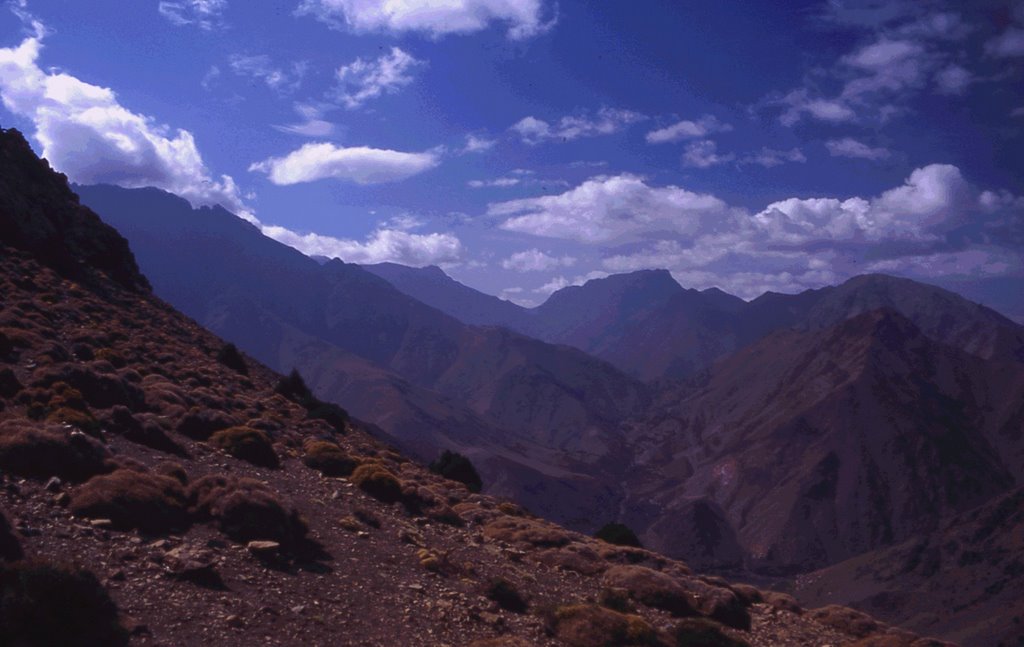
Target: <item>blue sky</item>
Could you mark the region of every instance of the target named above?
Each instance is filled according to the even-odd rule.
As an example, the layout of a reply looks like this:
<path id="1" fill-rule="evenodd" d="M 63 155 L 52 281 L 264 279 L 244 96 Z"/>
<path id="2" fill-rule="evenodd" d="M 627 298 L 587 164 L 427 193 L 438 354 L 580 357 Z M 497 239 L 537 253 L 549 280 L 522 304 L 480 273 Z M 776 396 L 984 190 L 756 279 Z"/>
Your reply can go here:
<path id="1" fill-rule="evenodd" d="M 11 0 L 0 18 L 0 123 L 26 131 L 37 150 L 75 182 L 162 187 L 199 204 L 220 203 L 261 226 L 266 234 L 304 251 L 366 263 L 438 264 L 467 285 L 526 304 L 540 303 L 553 289 L 609 273 L 664 266 L 687 288 L 717 286 L 748 299 L 768 290 L 791 292 L 837 282 L 864 271 L 881 271 L 937 282 L 1021 318 L 1024 310 L 1024 2 L 888 1 L 738 2 L 530 0 L 162 0 L 112 1 Z"/>

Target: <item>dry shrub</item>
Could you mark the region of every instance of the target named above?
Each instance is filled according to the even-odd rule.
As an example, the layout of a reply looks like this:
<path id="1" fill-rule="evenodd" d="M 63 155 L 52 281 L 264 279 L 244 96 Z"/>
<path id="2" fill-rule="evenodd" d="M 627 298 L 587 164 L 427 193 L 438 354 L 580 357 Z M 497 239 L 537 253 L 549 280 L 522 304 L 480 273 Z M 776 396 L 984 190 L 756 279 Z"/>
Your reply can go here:
<path id="1" fill-rule="evenodd" d="M 23 387 L 11 369 L 6 368 L 0 371 L 0 397 L 5 398 L 10 398 L 17 394 Z"/>
<path id="2" fill-rule="evenodd" d="M 134 410 L 141 407 L 145 399 L 144 394 L 138 386 L 122 379 L 116 375 L 102 374 L 95 369 L 94 363 L 89 365 L 73 365 L 67 364 L 56 367 L 49 367 L 36 372 L 32 386 L 48 387 L 63 381 L 81 393 L 88 405 L 97 409 L 105 409 L 117 405 L 124 405 Z"/>
<path id="3" fill-rule="evenodd" d="M 395 475 L 379 462 L 366 462 L 355 469 L 351 476 L 351 481 L 368 494 L 386 503 L 398 502 L 402 497 L 402 485 Z"/>
<path id="4" fill-rule="evenodd" d="M 764 595 L 762 591 L 751 585 L 745 584 L 731 584 L 731 588 L 745 605 L 749 606 L 758 603 L 764 602 Z"/>
<path id="5" fill-rule="evenodd" d="M 620 613 L 600 606 L 587 604 L 578 604 L 556 608 L 547 619 L 548 631 L 563 642 L 573 647 L 602 647 L 655 646 L 664 644 L 655 630 L 640 616 Z"/>
<path id="6" fill-rule="evenodd" d="M 829 605 L 809 612 L 812 618 L 825 625 L 836 629 L 856 638 L 863 638 L 884 631 L 885 626 L 866 614 L 850 608 L 838 605 Z"/>
<path id="7" fill-rule="evenodd" d="M 483 528 L 484 535 L 490 538 L 531 547 L 559 547 L 567 545 L 571 540 L 571 536 L 564 530 L 556 526 L 539 521 L 523 518 L 505 516 L 497 519 Z"/>
<path id="8" fill-rule="evenodd" d="M 238 421 L 234 418 L 214 409 L 201 409 L 195 406 L 180 420 L 177 426 L 177 432 L 197 440 L 206 440 L 216 432 L 238 425 Z"/>
<path id="9" fill-rule="evenodd" d="M 764 591 L 762 594 L 765 602 L 774 607 L 781 610 L 796 614 L 802 614 L 804 611 L 794 597 L 788 594 L 775 591 Z"/>
<path id="10" fill-rule="evenodd" d="M 588 576 L 598 575 L 608 569 L 608 564 L 598 556 L 594 550 L 584 545 L 574 543 L 561 548 L 543 550 L 533 555 L 535 560 L 547 566 L 575 572 Z"/>
<path id="11" fill-rule="evenodd" d="M 176 442 L 170 438 L 152 414 L 142 414 L 141 418 L 134 415 L 125 406 L 115 406 L 103 417 L 102 422 L 107 431 L 120 435 L 133 442 L 164 452 L 179 455 L 185 455 L 185 450 Z"/>
<path id="12" fill-rule="evenodd" d="M 0 564 L 0 644 L 34 646 L 79 645 L 85 647 L 102 647 L 124 645 L 128 643 L 128 634 L 119 623 L 117 607 L 93 574 L 83 570 L 40 562 L 17 562 L 12 564 Z"/>
<path id="13" fill-rule="evenodd" d="M 0 425 L 0 469 L 24 477 L 42 479 L 57 476 L 64 480 L 83 481 L 94 475 L 108 471 L 105 463 L 110 454 L 99 442 L 78 431 L 67 431 L 55 425 L 45 425 L 22 419 L 8 421 Z"/>
<path id="14" fill-rule="evenodd" d="M 215 433 L 209 439 L 210 444 L 222 450 L 235 457 L 259 466 L 271 468 L 279 468 L 280 462 L 269 437 L 265 432 L 242 426 L 229 428 Z"/>
<path id="15" fill-rule="evenodd" d="M 0 510 L 0 561 L 6 560 L 11 561 L 21 559 L 23 554 L 19 540 L 5 515 Z"/>
<path id="16" fill-rule="evenodd" d="M 689 618 L 681 621 L 673 628 L 671 633 L 675 644 L 679 647 L 751 647 L 747 641 L 730 636 L 719 623 L 703 618 Z"/>
<path id="17" fill-rule="evenodd" d="M 516 613 L 525 613 L 529 605 L 527 601 L 515 586 L 507 580 L 499 577 L 488 582 L 484 589 L 484 596 L 495 602 L 503 609 Z"/>
<path id="18" fill-rule="evenodd" d="M 603 581 L 607 586 L 624 589 L 637 601 L 647 606 L 664 610 L 676 616 L 684 617 L 697 615 L 691 594 L 673 578 L 663 573 L 641 566 L 615 566 L 606 571 Z"/>
<path id="19" fill-rule="evenodd" d="M 307 440 L 304 444 L 304 456 L 303 461 L 305 465 L 320 472 L 325 476 L 334 477 L 343 477 L 352 474 L 358 463 L 336 444 L 328 441 L 320 440 Z"/>
<path id="20" fill-rule="evenodd" d="M 175 479 L 184 486 L 188 486 L 189 478 L 187 472 L 184 467 L 180 463 L 168 461 L 164 461 L 155 466 L 153 472 L 157 474 Z"/>
<path id="21" fill-rule="evenodd" d="M 125 469 L 120 469 L 110 474 L 95 477 L 83 485 L 73 496 L 70 503 L 70 509 L 74 514 L 87 517 L 110 519 L 116 528 L 123 529 L 135 528 L 149 533 L 160 534 L 186 527 L 189 521 L 188 502 L 183 486 L 179 481 L 171 477 Z"/>
<path id="22" fill-rule="evenodd" d="M 700 614 L 733 628 L 749 630 L 751 625 L 751 618 L 745 602 L 730 588 L 709 583 L 698 578 L 683 576 L 677 581 L 691 593 L 694 606 Z"/>
<path id="23" fill-rule="evenodd" d="M 70 425 L 94 437 L 99 437 L 101 428 L 100 424 L 90 412 L 66 407 L 61 407 L 47 414 L 46 420 L 53 423 Z"/>
<path id="24" fill-rule="evenodd" d="M 230 538 L 240 542 L 259 540 L 270 540 L 278 542 L 285 546 L 293 546 L 303 541 L 308 533 L 308 526 L 295 509 L 289 509 L 258 480 L 218 476 L 206 476 L 192 483 L 189 491 L 193 510 L 199 518 L 216 520 L 221 530 Z"/>

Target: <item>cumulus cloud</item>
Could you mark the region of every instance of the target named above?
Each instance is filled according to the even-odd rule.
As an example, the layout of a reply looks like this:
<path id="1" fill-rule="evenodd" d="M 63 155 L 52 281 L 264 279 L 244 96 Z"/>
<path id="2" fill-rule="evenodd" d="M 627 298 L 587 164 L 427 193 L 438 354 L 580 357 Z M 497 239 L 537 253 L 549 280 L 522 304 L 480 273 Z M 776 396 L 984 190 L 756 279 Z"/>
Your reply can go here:
<path id="1" fill-rule="evenodd" d="M 505 269 L 521 272 L 547 271 L 561 267 L 572 267 L 576 262 L 576 258 L 569 256 L 557 257 L 534 248 L 525 251 L 512 254 L 509 258 L 503 260 L 501 266 Z"/>
<path id="2" fill-rule="evenodd" d="M 880 147 L 871 147 L 859 141 L 849 137 L 840 139 L 827 141 L 825 145 L 831 156 L 840 157 L 858 158 L 872 160 L 879 160 L 889 158 L 891 153 L 888 149 Z"/>
<path id="3" fill-rule="evenodd" d="M 708 140 L 701 140 L 687 145 L 682 157 L 683 166 L 695 168 L 707 168 L 729 162 L 735 159 L 734 154 L 719 154 L 717 150 L 717 145 L 714 141 Z"/>
<path id="4" fill-rule="evenodd" d="M 464 34 L 481 31 L 493 23 L 507 24 L 509 39 L 519 40 L 535 36 L 551 28 L 555 20 L 544 20 L 542 0 L 459 0 L 439 2 L 435 0 L 304 0 L 299 9 L 300 13 L 312 15 L 331 26 L 349 29 L 358 32 L 386 31 L 398 33 L 420 32 L 436 38 L 454 34 Z"/>
<path id="5" fill-rule="evenodd" d="M 275 65 L 268 55 L 253 55 L 233 54 L 229 59 L 229 65 L 232 71 L 237 75 L 261 82 L 273 91 L 285 94 L 293 92 L 299 88 L 308 68 L 308 64 L 304 62 L 297 62 L 286 68 Z"/>
<path id="6" fill-rule="evenodd" d="M 1006 58 L 1024 56 L 1024 28 L 1016 27 L 1010 27 L 1000 35 L 986 43 L 985 49 L 988 54 L 995 57 Z"/>
<path id="7" fill-rule="evenodd" d="M 133 112 L 121 105 L 113 90 L 85 82 L 67 73 L 41 69 L 38 64 L 45 28 L 36 22 L 35 36 L 26 39 L 17 47 L 0 49 L 0 95 L 7 110 L 33 122 L 35 138 L 42 147 L 41 154 L 57 169 L 67 174 L 73 181 L 85 184 L 109 183 L 127 187 L 155 186 L 177 194 L 197 205 L 220 204 L 244 216 L 252 217 L 233 179 L 225 175 L 216 180 L 204 163 L 191 133 L 182 129 L 174 130 L 151 117 Z"/>
<path id="8" fill-rule="evenodd" d="M 485 137 L 469 134 L 466 138 L 465 146 L 462 150 L 463 153 L 483 153 L 493 148 L 497 144 L 497 140 L 489 139 Z"/>
<path id="9" fill-rule="evenodd" d="M 267 236 L 311 256 L 316 255 L 340 259 L 347 262 L 363 264 L 390 262 L 417 267 L 435 264 L 457 262 L 462 258 L 464 250 L 460 240 L 451 233 L 434 233 L 418 234 L 402 229 L 377 228 L 365 241 L 339 238 L 313 233 L 300 233 L 278 226 L 263 226 L 262 231 Z"/>
<path id="10" fill-rule="evenodd" d="M 802 163 L 806 162 L 806 157 L 802 151 L 798 148 L 793 148 L 787 151 L 771 149 L 764 146 L 760 151 L 743 156 L 738 162 L 742 165 L 749 164 L 753 164 L 762 166 L 766 168 L 771 168 L 782 165 L 789 162 L 796 163 Z"/>
<path id="11" fill-rule="evenodd" d="M 524 143 L 535 145 L 548 140 L 569 141 L 581 138 L 613 134 L 627 126 L 645 119 L 644 115 L 628 110 L 603 108 L 594 115 L 579 115 L 562 117 L 555 125 L 529 115 L 512 126 L 511 130 L 517 134 Z"/>
<path id="12" fill-rule="evenodd" d="M 617 176 L 593 178 L 562 194 L 515 200 L 490 204 L 488 215 L 507 218 L 499 225 L 502 229 L 534 235 L 593 243 L 635 239 L 647 231 L 667 231 L 684 235 L 698 232 L 711 221 L 719 221 L 731 217 L 733 211 L 721 200 L 711 195 L 694 193 L 675 186 L 651 187 L 639 176 L 625 174 Z"/>
<path id="13" fill-rule="evenodd" d="M 713 133 L 731 131 L 733 126 L 721 122 L 713 116 L 706 115 L 697 120 L 683 120 L 669 126 L 649 132 L 646 136 L 646 141 L 651 144 L 656 144 L 676 142 L 688 139 L 703 138 Z"/>
<path id="14" fill-rule="evenodd" d="M 385 94 L 392 94 L 413 82 L 412 72 L 425 64 L 398 47 L 392 47 L 390 52 L 374 60 L 369 61 L 359 58 L 347 65 L 340 67 L 336 73 L 340 85 L 337 91 L 338 97 L 348 109 L 358 108 L 368 100 L 377 98 Z"/>
<path id="15" fill-rule="evenodd" d="M 228 5 L 227 0 L 163 0 L 158 3 L 158 10 L 161 15 L 176 26 L 194 25 L 204 30 L 212 30 L 223 26 L 222 16 Z"/>
<path id="16" fill-rule="evenodd" d="M 349 181 L 363 185 L 384 183 L 402 180 L 434 168 L 440 164 L 440 156 L 434 151 L 415 153 L 365 147 L 338 147 L 329 143 L 309 143 L 283 157 L 271 158 L 251 165 L 249 171 L 266 173 L 272 183 L 279 185 L 290 185 L 330 178 Z"/>

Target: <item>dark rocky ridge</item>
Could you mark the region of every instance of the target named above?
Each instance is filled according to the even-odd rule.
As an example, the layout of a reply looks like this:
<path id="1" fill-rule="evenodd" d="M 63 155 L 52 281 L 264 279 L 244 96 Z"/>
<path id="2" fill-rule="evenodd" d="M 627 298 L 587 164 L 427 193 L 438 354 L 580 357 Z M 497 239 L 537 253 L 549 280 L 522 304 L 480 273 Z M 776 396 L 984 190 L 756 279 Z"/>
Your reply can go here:
<path id="1" fill-rule="evenodd" d="M 125 239 L 90 210 L 79 203 L 78 196 L 71 191 L 64 176 L 54 173 L 45 160 L 39 159 L 18 130 L 0 128 L 0 241 L 11 247 L 27 251 L 63 274 L 81 280 L 90 280 L 98 270 L 124 287 L 140 291 L 149 291 L 149 283 L 141 273 Z"/>

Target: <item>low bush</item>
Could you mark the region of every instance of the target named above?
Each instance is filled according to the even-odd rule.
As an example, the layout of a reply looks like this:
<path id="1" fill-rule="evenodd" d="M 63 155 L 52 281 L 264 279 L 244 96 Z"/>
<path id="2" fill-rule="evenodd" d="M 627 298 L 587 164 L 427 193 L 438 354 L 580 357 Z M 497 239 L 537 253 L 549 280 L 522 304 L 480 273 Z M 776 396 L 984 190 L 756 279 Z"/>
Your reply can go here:
<path id="1" fill-rule="evenodd" d="M 884 630 L 885 626 L 866 614 L 850 608 L 838 605 L 829 605 L 809 612 L 812 618 L 825 625 L 836 629 L 857 638 L 863 638 Z"/>
<path id="2" fill-rule="evenodd" d="M 656 630 L 640 616 L 620 613 L 600 606 L 587 604 L 578 604 L 559 607 L 548 615 L 546 626 L 549 632 L 563 642 L 573 647 L 602 647 L 655 646 L 663 644 Z"/>
<path id="3" fill-rule="evenodd" d="M 356 468 L 351 477 L 352 482 L 368 494 L 386 503 L 398 502 L 402 497 L 402 485 L 395 475 L 380 463 L 370 462 L 363 464 Z"/>
<path id="4" fill-rule="evenodd" d="M 484 527 L 483 532 L 485 536 L 495 539 L 532 548 L 555 548 L 567 545 L 571 540 L 571 536 L 564 529 L 545 522 L 516 517 L 505 516 L 497 519 Z"/>
<path id="5" fill-rule="evenodd" d="M 222 450 L 235 457 L 259 466 L 274 468 L 280 467 L 280 463 L 269 436 L 264 432 L 243 426 L 239 426 L 222 430 L 215 433 L 209 439 L 210 444 Z"/>
<path id="6" fill-rule="evenodd" d="M 642 548 L 642 545 L 639 539 L 632 529 L 623 524 L 615 522 L 610 522 L 605 525 L 594 534 L 596 538 L 610 544 Z"/>
<path id="7" fill-rule="evenodd" d="M 94 437 L 99 437 L 100 433 L 101 425 L 93 416 L 90 412 L 66 407 L 62 407 L 50 412 L 46 417 L 46 420 L 54 423 L 70 425 Z"/>
<path id="8" fill-rule="evenodd" d="M 516 587 L 504 578 L 495 578 L 486 585 L 484 593 L 487 598 L 495 602 L 503 609 L 516 613 L 525 613 L 529 606 L 527 602 Z"/>
<path id="9" fill-rule="evenodd" d="M 467 457 L 455 452 L 445 450 L 440 457 L 429 465 L 429 470 L 450 480 L 462 483 L 472 492 L 476 493 L 482 490 L 482 481 L 474 466 Z"/>
<path id="10" fill-rule="evenodd" d="M 199 519 L 216 520 L 220 528 L 229 538 L 241 542 L 260 540 L 276 541 L 285 546 L 293 546 L 303 541 L 308 533 L 308 527 L 297 511 L 288 508 L 260 482 L 250 479 L 241 479 L 218 476 L 206 476 L 192 483 L 189 492 L 193 511 Z"/>
<path id="11" fill-rule="evenodd" d="M 341 477 L 351 475 L 358 463 L 336 444 L 328 441 L 318 440 L 309 440 L 304 445 L 305 454 L 303 460 L 305 465 L 320 472 L 326 476 L 333 477 Z"/>
<path id="12" fill-rule="evenodd" d="M 109 471 L 106 462 L 109 454 L 102 444 L 81 432 L 64 430 L 58 426 L 33 423 L 23 419 L 8 421 L 0 425 L 0 469 L 26 478 L 47 479 L 52 476 L 71 481 L 83 481 L 97 474 Z"/>
<path id="13" fill-rule="evenodd" d="M 343 433 L 349 418 L 348 413 L 341 407 L 335 404 L 324 402 L 315 397 L 298 371 L 294 368 L 289 375 L 280 379 L 275 388 L 275 392 L 305 408 L 309 417 L 315 419 L 321 419 L 329 423 L 338 433 Z"/>
<path id="14" fill-rule="evenodd" d="M 5 515 L 0 510 L 0 561 L 14 561 L 20 559 L 23 555 L 22 549 L 18 538 Z"/>
<path id="15" fill-rule="evenodd" d="M 87 517 L 110 519 L 116 528 L 123 529 L 135 528 L 149 533 L 160 534 L 185 527 L 189 524 L 188 502 L 183 486 L 178 480 L 167 476 L 124 469 L 120 469 L 110 474 L 95 477 L 88 481 L 71 497 L 70 509 L 74 514 Z"/>
<path id="16" fill-rule="evenodd" d="M 617 566 L 608 570 L 604 576 L 604 581 L 608 586 L 626 590 L 633 599 L 649 607 L 660 609 L 681 617 L 698 615 L 691 602 L 691 597 L 686 589 L 668 575 L 642 566 Z"/>
<path id="17" fill-rule="evenodd" d="M 102 647 L 124 645 L 128 643 L 128 634 L 119 622 L 117 607 L 94 575 L 86 571 L 39 562 L 16 562 L 11 564 L 0 564 L 0 644 L 34 646 L 78 645 L 85 647 Z"/>
<path id="18" fill-rule="evenodd" d="M 114 407 L 101 419 L 101 423 L 107 431 L 122 436 L 131 441 L 160 451 L 177 455 L 185 455 L 185 451 L 177 442 L 170 438 L 152 414 L 143 414 L 144 418 L 141 420 L 131 413 L 128 408 L 120 405 Z"/>
<path id="19" fill-rule="evenodd" d="M 672 636 L 674 643 L 677 647 L 751 647 L 747 641 L 729 636 L 719 624 L 704 618 L 690 618 L 680 621 L 672 630 Z"/>
<path id="20" fill-rule="evenodd" d="M 213 433 L 229 428 L 238 424 L 236 419 L 221 412 L 211 409 L 201 409 L 195 406 L 180 420 L 177 426 L 177 432 L 190 438 L 198 440 L 207 440 Z"/>
<path id="21" fill-rule="evenodd" d="M 221 364 L 233 370 L 242 375 L 248 376 L 248 367 L 243 357 L 235 345 L 231 343 L 227 343 L 218 351 L 216 359 Z"/>

